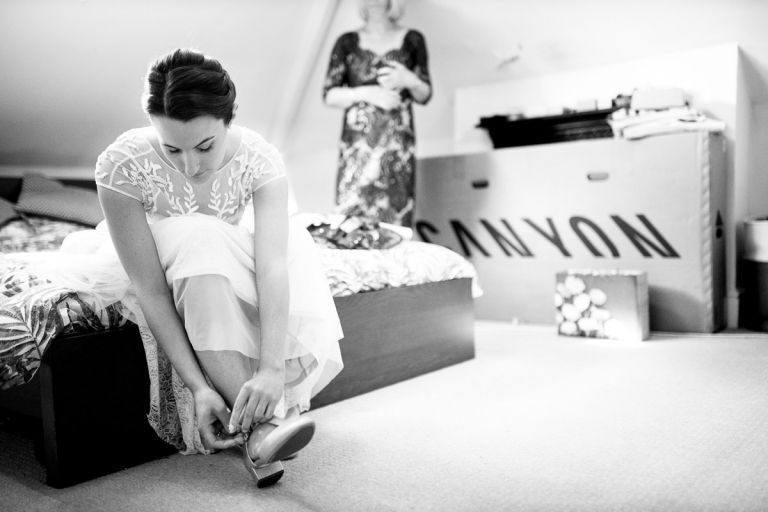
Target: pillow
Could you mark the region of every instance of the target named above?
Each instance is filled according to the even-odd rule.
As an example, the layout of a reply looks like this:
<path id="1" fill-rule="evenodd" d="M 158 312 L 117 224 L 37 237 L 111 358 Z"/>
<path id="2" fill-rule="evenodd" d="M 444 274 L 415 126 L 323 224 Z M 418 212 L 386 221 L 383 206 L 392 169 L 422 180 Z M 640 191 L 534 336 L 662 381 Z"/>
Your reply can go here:
<path id="1" fill-rule="evenodd" d="M 91 226 L 98 224 L 104 217 L 98 199 L 96 191 L 74 186 L 68 186 L 58 181 L 48 178 L 36 173 L 26 173 L 23 178 L 22 188 L 14 210 L 21 213 L 45 216 L 76 222 Z"/>
<path id="2" fill-rule="evenodd" d="M 18 217 L 17 213 L 14 209 L 13 203 L 5 199 L 0 197 L 0 227 L 1 227 L 11 220 Z"/>

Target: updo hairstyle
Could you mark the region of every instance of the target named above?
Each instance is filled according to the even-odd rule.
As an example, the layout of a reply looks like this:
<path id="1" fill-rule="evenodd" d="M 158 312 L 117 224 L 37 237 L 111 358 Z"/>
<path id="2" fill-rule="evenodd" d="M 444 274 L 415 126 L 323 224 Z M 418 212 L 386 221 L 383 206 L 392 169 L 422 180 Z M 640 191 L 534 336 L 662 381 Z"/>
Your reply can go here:
<path id="1" fill-rule="evenodd" d="M 144 111 L 150 115 L 165 116 L 176 120 L 187 121 L 200 116 L 208 115 L 221 120 L 228 126 L 234 117 L 236 92 L 234 83 L 218 61 L 192 49 L 177 49 L 171 53 L 158 59 L 151 65 L 146 77 L 145 90 L 142 99 Z"/>

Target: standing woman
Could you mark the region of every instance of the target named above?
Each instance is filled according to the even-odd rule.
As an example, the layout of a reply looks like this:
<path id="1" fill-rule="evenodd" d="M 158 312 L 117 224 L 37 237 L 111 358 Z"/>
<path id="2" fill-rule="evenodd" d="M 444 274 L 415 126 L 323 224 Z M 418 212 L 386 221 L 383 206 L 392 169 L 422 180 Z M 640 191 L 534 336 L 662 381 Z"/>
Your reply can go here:
<path id="1" fill-rule="evenodd" d="M 415 137 L 411 103 L 426 104 L 432 95 L 425 39 L 419 31 L 401 26 L 398 22 L 404 10 L 400 0 L 359 0 L 360 14 L 365 23 L 360 29 L 342 34 L 334 44 L 323 92 L 326 105 L 344 109 L 336 188 L 336 202 L 339 213 L 362 213 L 383 222 L 411 226 L 414 201 Z"/>
<path id="2" fill-rule="evenodd" d="M 287 202 L 288 186 L 283 161 L 276 148 L 250 129 L 232 123 L 235 110 L 235 85 L 218 61 L 193 50 L 179 49 L 156 60 L 147 74 L 143 105 L 151 124 L 124 132 L 98 157 L 95 175 L 100 199 L 113 249 L 96 251 L 115 259 L 114 278 L 108 291 L 86 289 L 104 302 L 118 296 L 134 319 L 150 331 L 192 395 L 199 434 L 207 451 L 242 446 L 245 465 L 259 486 L 273 484 L 283 475 L 281 462 L 308 444 L 316 427 L 310 418 L 299 414 L 309 408 L 309 400 L 342 369 L 338 343 L 342 333 L 331 294 L 307 230 L 289 227 Z M 249 204 L 253 205 L 253 232 L 240 223 Z M 83 272 L 85 282 L 94 269 Z M 123 281 L 126 288 L 115 291 Z"/>

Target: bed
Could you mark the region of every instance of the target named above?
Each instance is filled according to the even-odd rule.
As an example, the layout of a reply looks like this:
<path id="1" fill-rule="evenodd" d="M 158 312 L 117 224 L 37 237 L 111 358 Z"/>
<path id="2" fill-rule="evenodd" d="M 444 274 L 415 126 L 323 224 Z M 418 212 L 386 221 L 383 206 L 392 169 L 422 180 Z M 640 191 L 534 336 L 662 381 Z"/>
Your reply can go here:
<path id="1" fill-rule="evenodd" d="M 161 438 L 148 422 L 150 381 L 145 350 L 138 327 L 122 317 L 119 304 L 97 312 L 73 292 L 52 287 L 25 272 L 24 257 L 33 252 L 35 257 L 49 257 L 69 232 L 89 228 L 93 218 L 79 218 L 86 196 L 94 198 L 93 181 L 55 181 L 39 176 L 0 179 L 0 223 L 3 211 L 8 215 L 0 229 L 0 365 L 0 408 L 8 414 L 35 419 L 36 455 L 45 466 L 48 485 L 63 487 L 179 451 L 178 444 Z M 442 247 L 413 241 L 404 241 L 387 250 L 335 249 L 329 246 L 319 247 L 345 335 L 340 343 L 345 368 L 335 380 L 312 400 L 312 408 L 317 408 L 470 359 L 474 357 L 474 295 L 478 294 L 474 268 L 464 259 Z M 74 207 L 74 219 L 46 209 L 67 193 L 82 194 L 83 201 L 63 200 L 63 210 Z M 18 209 L 23 211 L 24 217 L 7 219 Z M 162 405 L 171 410 L 175 405 L 172 398 Z M 8 213 L 8 204 L 14 205 L 14 212 Z M 121 361 L 118 366 L 104 361 Z M 122 407 L 105 407 L 118 402 Z"/>

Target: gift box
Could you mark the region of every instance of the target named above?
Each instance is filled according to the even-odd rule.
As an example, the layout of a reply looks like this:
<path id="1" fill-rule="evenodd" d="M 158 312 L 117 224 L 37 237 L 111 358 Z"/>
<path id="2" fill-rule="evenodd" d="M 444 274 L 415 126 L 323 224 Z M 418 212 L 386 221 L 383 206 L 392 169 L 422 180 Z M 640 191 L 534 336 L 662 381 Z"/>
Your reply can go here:
<path id="1" fill-rule="evenodd" d="M 566 270 L 557 273 L 555 291 L 556 321 L 558 333 L 562 335 L 639 341 L 648 339 L 649 329 L 649 312 L 647 275 L 644 271 L 626 270 Z"/>

